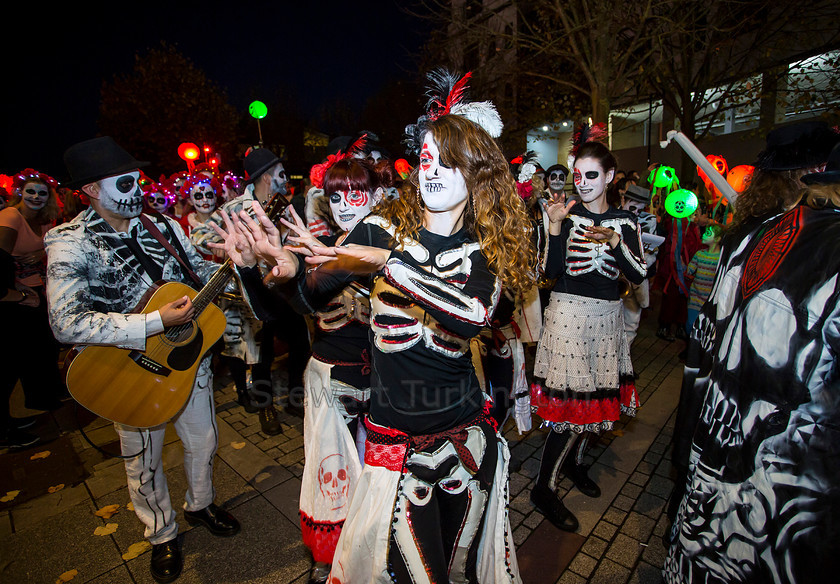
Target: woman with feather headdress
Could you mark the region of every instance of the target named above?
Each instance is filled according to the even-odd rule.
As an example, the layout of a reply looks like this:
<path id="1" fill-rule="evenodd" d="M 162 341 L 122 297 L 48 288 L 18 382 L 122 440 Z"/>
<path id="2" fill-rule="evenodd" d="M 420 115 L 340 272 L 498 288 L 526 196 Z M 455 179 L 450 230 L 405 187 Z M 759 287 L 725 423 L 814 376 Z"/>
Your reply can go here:
<path id="1" fill-rule="evenodd" d="M 533 286 L 535 255 L 530 236 L 530 224 L 505 160 L 493 138 L 501 134 L 501 120 L 490 102 L 475 103 L 465 100 L 466 79 L 434 71 L 427 113 L 407 129 L 407 145 L 421 159 L 411 175 L 412 192 L 381 206 L 359 223 L 339 246 L 313 249 L 319 253 L 304 260 L 279 246 L 269 221 L 227 223 L 225 249 L 239 265 L 251 265 L 257 254 L 273 264 L 271 285 L 302 311 L 316 309 L 361 273 L 370 273 L 371 326 L 371 401 L 366 423 L 365 463 L 333 559 L 329 582 L 520 582 L 507 513 L 508 447 L 491 418 L 470 356 L 470 339 L 488 326 L 503 285 L 516 295 Z M 241 269 L 244 280 L 249 280 L 249 269 Z"/>
<path id="2" fill-rule="evenodd" d="M 583 125 L 575 133 L 571 155 L 574 159 L 573 181 L 581 202 L 553 200 L 546 205 L 549 218 L 549 248 L 545 275 L 557 278 L 544 318 L 543 332 L 537 350 L 534 377 L 544 382 L 532 386 L 532 406 L 552 430 L 547 437 L 536 484 L 531 492 L 531 500 L 556 527 L 569 531 L 577 530 L 578 521 L 554 493 L 555 479 L 561 468 L 584 494 L 594 497 L 601 495 L 598 486 L 588 475 L 582 460 L 588 434 L 610 430 L 622 411 L 633 416 L 638 403 L 623 322 L 622 304 L 619 291 L 619 276 L 623 275 L 636 284 L 643 280 L 647 270 L 641 251 L 641 237 L 635 218 L 630 212 L 610 207 L 606 199 L 606 187 L 610 184 L 617 166 L 614 156 L 600 140 L 604 134 L 603 127 Z"/>

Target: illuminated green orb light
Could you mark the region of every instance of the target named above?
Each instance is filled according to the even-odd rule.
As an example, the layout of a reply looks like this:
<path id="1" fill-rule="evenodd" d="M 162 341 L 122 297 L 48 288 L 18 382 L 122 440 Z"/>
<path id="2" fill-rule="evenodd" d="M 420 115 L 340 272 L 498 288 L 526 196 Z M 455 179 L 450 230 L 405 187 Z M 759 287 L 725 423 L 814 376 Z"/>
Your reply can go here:
<path id="1" fill-rule="evenodd" d="M 267 107 L 263 102 L 259 101 L 253 101 L 249 106 L 249 113 L 253 118 L 257 119 L 261 119 L 267 116 Z"/>

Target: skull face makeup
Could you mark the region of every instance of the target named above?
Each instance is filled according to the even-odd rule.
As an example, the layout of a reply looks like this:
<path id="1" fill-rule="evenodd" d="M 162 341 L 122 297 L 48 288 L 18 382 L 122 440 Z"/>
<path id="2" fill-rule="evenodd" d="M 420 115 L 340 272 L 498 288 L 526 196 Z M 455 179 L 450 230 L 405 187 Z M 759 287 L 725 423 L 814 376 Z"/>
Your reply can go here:
<path id="1" fill-rule="evenodd" d="M 644 209 L 646 205 L 642 202 L 629 199 L 625 199 L 622 209 L 629 211 L 638 217 L 639 215 Z"/>
<path id="2" fill-rule="evenodd" d="M 360 221 L 370 213 L 370 210 L 373 205 L 373 199 L 367 191 L 355 190 L 350 190 L 346 191 L 337 191 L 329 194 L 330 206 L 334 218 L 339 227 L 343 231 L 349 231 Z"/>
<path id="3" fill-rule="evenodd" d="M 148 204 L 156 211 L 162 213 L 167 209 L 170 203 L 167 197 L 164 193 L 158 192 L 151 192 L 146 194 Z"/>
<path id="4" fill-rule="evenodd" d="M 99 181 L 99 202 L 103 209 L 123 218 L 131 218 L 139 216 L 143 207 L 143 198 L 141 189 L 138 182 L 140 175 L 139 171 L 134 171 L 123 175 L 108 177 Z"/>
<path id="5" fill-rule="evenodd" d="M 548 185 L 551 191 L 555 192 L 563 190 L 566 180 L 566 175 L 560 170 L 554 170 L 549 174 L 548 179 Z"/>
<path id="6" fill-rule="evenodd" d="M 441 162 L 439 149 L 431 132 L 426 132 L 420 158 L 419 184 L 423 201 L 428 211 L 435 212 L 462 210 L 466 205 L 468 194 L 464 177 L 460 170 L 447 167 Z"/>
<path id="7" fill-rule="evenodd" d="M 270 189 L 271 193 L 279 193 L 285 196 L 288 192 L 288 182 L 284 167 L 282 164 L 277 164 L 271 171 L 271 180 Z"/>
<path id="8" fill-rule="evenodd" d="M 21 190 L 21 194 L 23 202 L 27 207 L 34 211 L 39 211 L 47 204 L 49 197 L 49 192 L 48 188 L 45 184 L 38 182 L 26 182 Z"/>
<path id="9" fill-rule="evenodd" d="M 614 170 L 610 170 L 605 172 L 598 160 L 592 157 L 580 159 L 580 158 L 575 161 L 573 178 L 575 187 L 583 202 L 590 203 L 606 195 L 605 194 L 606 185 L 610 183 L 613 177 Z"/>
<path id="10" fill-rule="evenodd" d="M 201 182 L 197 184 L 191 189 L 189 194 L 191 203 L 197 212 L 208 215 L 212 213 L 216 206 L 216 195 L 214 189 L 208 182 Z"/>

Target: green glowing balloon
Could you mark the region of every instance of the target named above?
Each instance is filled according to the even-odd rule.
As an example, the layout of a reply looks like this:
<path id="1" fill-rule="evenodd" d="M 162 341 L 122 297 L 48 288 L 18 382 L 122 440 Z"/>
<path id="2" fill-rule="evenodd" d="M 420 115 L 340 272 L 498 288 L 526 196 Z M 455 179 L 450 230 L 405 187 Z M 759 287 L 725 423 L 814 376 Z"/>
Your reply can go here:
<path id="1" fill-rule="evenodd" d="M 674 168 L 667 166 L 659 166 L 650 173 L 649 182 L 653 183 L 656 188 L 664 188 L 669 187 L 676 182 L 677 186 L 679 183 Z"/>
<path id="2" fill-rule="evenodd" d="M 670 193 L 665 200 L 665 209 L 671 215 L 676 218 L 682 218 L 687 217 L 694 213 L 698 207 L 698 198 L 694 193 L 686 189 L 680 189 Z"/>
<path id="3" fill-rule="evenodd" d="M 257 119 L 261 119 L 267 116 L 267 107 L 263 102 L 259 101 L 253 101 L 249 106 L 249 113 L 253 118 Z"/>

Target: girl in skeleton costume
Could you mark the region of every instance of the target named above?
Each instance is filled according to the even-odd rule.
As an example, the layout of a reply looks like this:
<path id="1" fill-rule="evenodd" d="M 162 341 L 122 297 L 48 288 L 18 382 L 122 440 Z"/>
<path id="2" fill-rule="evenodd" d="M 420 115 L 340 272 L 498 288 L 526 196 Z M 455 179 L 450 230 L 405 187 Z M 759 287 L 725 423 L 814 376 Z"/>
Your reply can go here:
<path id="1" fill-rule="evenodd" d="M 273 263 L 272 276 L 291 280 L 285 290 L 301 310 L 318 309 L 362 272 L 372 273 L 371 304 L 371 402 L 366 424 L 365 462 L 334 556 L 329 582 L 520 582 L 506 510 L 509 456 L 507 446 L 488 414 L 469 351 L 469 340 L 488 325 L 503 285 L 518 295 L 533 285 L 534 251 L 530 241 L 530 227 L 505 160 L 491 136 L 499 136 L 502 124 L 491 103 L 468 103 L 463 98 L 467 77 L 458 80 L 441 71 L 429 76 L 445 89 L 430 94 L 430 113 L 408 128 L 410 148 L 420 154 L 420 165 L 411 173 L 412 193 L 382 206 L 381 213 L 364 218 L 338 247 L 317 249 L 318 254 L 306 260 L 320 266 L 306 275 L 303 261 L 277 246 L 276 230 L 262 217 L 260 228 L 245 216 L 239 226 L 229 223 L 225 246 L 235 258 L 240 239 L 267 253 Z"/>
<path id="2" fill-rule="evenodd" d="M 202 241 L 192 238 L 193 229 L 206 223 L 210 218 L 217 205 L 217 193 L 222 189 L 215 178 L 210 177 L 203 173 L 195 173 L 187 177 L 181 188 L 182 195 L 190 204 L 193 209 L 183 216 L 179 221 L 187 234 L 206 259 L 213 260 L 214 256 L 213 251 L 201 245 Z"/>
<path id="3" fill-rule="evenodd" d="M 170 188 L 163 183 L 150 182 L 140 183 L 142 188 L 146 205 L 146 211 L 164 214 L 175 201 L 175 195 Z"/>
<path id="4" fill-rule="evenodd" d="M 304 429 L 305 466 L 302 478 L 300 505 L 302 536 L 315 560 L 309 582 L 326 582 L 337 543 L 361 471 L 364 452 L 364 429 L 358 416 L 367 411 L 370 397 L 370 303 L 367 276 L 360 276 L 331 299 L 327 305 L 314 313 L 314 334 L 311 359 L 304 378 L 305 400 Z M 338 245 L 382 197 L 385 188 L 394 183 L 394 169 L 385 162 L 377 165 L 351 156 L 364 143 L 360 140 L 343 153 L 328 157 L 327 161 L 312 168 L 311 179 L 316 188 L 323 189 L 330 208 L 330 222 L 341 234 L 315 239 L 306 229 L 301 218 L 295 217 L 296 224 L 281 220 L 293 233 L 288 239 L 305 253 L 313 247 Z"/>
<path id="5" fill-rule="evenodd" d="M 623 321 L 618 279 L 622 272 L 631 282 L 641 283 L 647 271 L 642 254 L 641 236 L 634 216 L 626 211 L 610 207 L 606 201 L 606 187 L 612 180 L 617 165 L 614 156 L 598 139 L 601 130 L 584 125 L 576 132 L 572 152 L 574 158 L 574 183 L 582 203 L 553 201 L 547 205 L 549 220 L 549 250 L 546 269 L 547 277 L 559 276 L 544 316 L 544 326 L 536 357 L 534 376 L 545 381 L 532 387 L 532 406 L 552 430 L 547 437 L 536 484 L 530 498 L 550 520 L 561 529 L 576 531 L 578 522 L 551 490 L 554 479 L 560 467 L 583 493 L 594 498 L 600 495 L 600 489 L 587 475 L 587 468 L 581 464 L 588 434 L 609 430 L 622 412 L 633 416 L 638 402 Z M 576 447 L 567 465 L 562 465 Z"/>
<path id="6" fill-rule="evenodd" d="M 34 418 L 12 419 L 9 413 L 9 399 L 18 380 L 22 383 L 28 409 L 53 410 L 60 406 L 59 397 L 66 392 L 57 364 L 59 347 L 50 329 L 44 290 L 45 282 L 46 258 L 43 240 L 44 234 L 54 225 L 59 213 L 56 179 L 32 169 L 26 169 L 13 177 L 12 204 L 0 212 L 0 252 L 7 260 L 3 279 L 7 284 L 2 291 L 0 303 L 0 317 L 4 330 L 0 337 L 0 434 L 3 446 L 24 446 L 37 442 L 38 437 L 23 431 L 25 427 L 34 425 Z"/>

